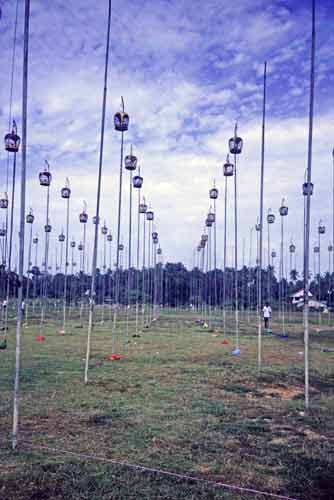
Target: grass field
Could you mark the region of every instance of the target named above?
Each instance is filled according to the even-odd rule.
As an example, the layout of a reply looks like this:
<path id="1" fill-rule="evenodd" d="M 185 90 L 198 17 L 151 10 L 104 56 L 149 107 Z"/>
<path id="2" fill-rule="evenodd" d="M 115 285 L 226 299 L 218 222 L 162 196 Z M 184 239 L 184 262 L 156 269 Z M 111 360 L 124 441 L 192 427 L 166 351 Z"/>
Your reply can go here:
<path id="1" fill-rule="evenodd" d="M 84 361 L 87 329 L 76 328 L 77 321 L 72 320 L 68 336 L 58 335 L 59 325 L 48 320 L 44 342 L 36 342 L 37 328 L 32 325 L 24 329 L 22 347 L 20 447 L 14 454 L 10 448 L 14 359 L 14 324 L 9 333 L 9 345 L 7 351 L 0 351 L 0 500 L 121 499 L 259 499 L 265 497 L 142 471 L 106 462 L 111 459 L 280 494 L 304 500 L 329 500 L 334 498 L 334 351 L 334 329 L 327 326 L 325 320 L 321 326 L 313 325 L 311 337 L 311 410 L 305 415 L 303 395 L 303 343 L 300 317 L 292 316 L 288 325 L 289 339 L 263 335 L 263 371 L 257 374 L 257 331 L 255 317 L 249 325 L 245 317 L 241 319 L 241 356 L 230 356 L 234 345 L 232 316 L 228 318 L 229 334 L 223 335 L 219 321 L 214 332 L 206 330 L 195 324 L 196 314 L 184 311 L 164 314 L 137 338 L 132 337 L 135 322 L 131 322 L 130 345 L 124 350 L 121 341 L 124 324 L 118 328 L 118 350 L 123 357 L 118 361 L 107 361 L 111 351 L 111 327 L 109 323 L 97 324 L 94 332 L 88 386 L 83 383 Z M 86 458 L 66 454 L 62 450 L 85 454 Z M 273 332 L 280 332 L 280 325 L 273 323 Z M 95 460 L 86 456 L 96 455 L 107 460 Z M 53 452 L 42 446 L 59 450 Z"/>

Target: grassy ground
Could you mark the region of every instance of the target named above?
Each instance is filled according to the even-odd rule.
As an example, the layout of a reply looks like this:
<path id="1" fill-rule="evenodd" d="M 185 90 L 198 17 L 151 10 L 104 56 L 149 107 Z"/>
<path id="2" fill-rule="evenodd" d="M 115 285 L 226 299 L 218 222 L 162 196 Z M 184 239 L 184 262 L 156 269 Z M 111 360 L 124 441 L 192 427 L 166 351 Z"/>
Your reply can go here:
<path id="1" fill-rule="evenodd" d="M 196 314 L 187 312 L 164 314 L 137 338 L 133 338 L 134 322 L 130 324 L 130 344 L 125 350 L 122 344 L 125 326 L 119 327 L 117 349 L 123 356 L 120 361 L 108 361 L 107 356 L 113 353 L 110 323 L 97 324 L 94 332 L 88 386 L 83 383 L 86 330 L 77 328 L 78 321 L 71 321 L 68 336 L 58 335 L 59 324 L 49 320 L 45 332 L 46 341 L 39 343 L 34 339 L 40 332 L 34 324 L 24 329 L 22 350 L 20 445 L 17 452 L 10 451 L 14 349 L 14 329 L 9 330 L 9 349 L 0 352 L 0 496 L 1 500 L 120 499 L 245 499 L 262 497 L 135 470 L 122 466 L 39 449 L 44 446 L 128 462 L 286 495 L 306 500 L 329 500 L 334 498 L 334 352 L 323 352 L 334 348 L 334 329 L 323 319 L 321 327 L 314 323 L 311 338 L 311 410 L 305 415 L 303 404 L 303 348 L 300 316 L 290 315 L 288 326 L 289 339 L 263 335 L 263 369 L 260 376 L 257 371 L 257 330 L 254 316 L 248 324 L 246 316 L 241 316 L 241 357 L 233 357 L 233 316 L 228 316 L 228 334 L 223 335 L 220 320 L 212 332 L 195 324 Z M 279 323 L 273 323 L 273 334 L 282 332 Z"/>

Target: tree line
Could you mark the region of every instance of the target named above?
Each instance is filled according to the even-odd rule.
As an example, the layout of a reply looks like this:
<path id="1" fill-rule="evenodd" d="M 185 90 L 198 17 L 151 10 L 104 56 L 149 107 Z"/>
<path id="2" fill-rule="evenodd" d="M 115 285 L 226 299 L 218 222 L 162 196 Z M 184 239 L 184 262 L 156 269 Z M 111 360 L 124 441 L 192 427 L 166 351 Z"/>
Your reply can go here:
<path id="1" fill-rule="evenodd" d="M 217 307 L 222 307 L 224 303 L 228 307 L 233 307 L 235 298 L 235 271 L 231 268 L 227 268 L 225 272 L 219 269 L 205 272 L 197 268 L 189 270 L 181 263 L 167 263 L 163 266 L 160 262 L 155 268 L 137 270 L 133 268 L 114 270 L 109 269 L 103 270 L 97 269 L 95 296 L 95 303 L 115 303 L 116 287 L 118 287 L 119 304 L 142 302 L 153 302 L 172 307 L 193 305 L 197 307 L 204 303 Z M 291 294 L 303 289 L 303 277 L 295 270 L 291 270 L 289 278 L 278 279 L 273 268 L 262 269 L 262 294 L 264 302 L 269 301 L 273 307 L 277 306 L 282 300 L 287 303 Z M 34 270 L 23 278 L 23 296 L 31 299 L 45 297 L 52 299 L 62 299 L 64 295 L 65 274 L 59 272 L 55 274 L 47 273 Z M 258 287 L 258 268 L 245 266 L 237 271 L 238 301 L 241 309 L 247 308 L 255 309 L 257 305 Z M 91 282 L 91 276 L 81 271 L 75 274 L 69 274 L 67 280 L 66 299 L 75 303 L 88 300 Z M 332 308 L 334 300 L 334 273 L 327 273 L 311 278 L 310 291 L 315 298 L 325 303 Z M 17 273 L 12 270 L 9 274 L 2 265 L 0 269 L 0 289 L 1 297 L 5 299 L 7 283 L 9 283 L 9 297 L 17 297 L 19 283 Z"/>

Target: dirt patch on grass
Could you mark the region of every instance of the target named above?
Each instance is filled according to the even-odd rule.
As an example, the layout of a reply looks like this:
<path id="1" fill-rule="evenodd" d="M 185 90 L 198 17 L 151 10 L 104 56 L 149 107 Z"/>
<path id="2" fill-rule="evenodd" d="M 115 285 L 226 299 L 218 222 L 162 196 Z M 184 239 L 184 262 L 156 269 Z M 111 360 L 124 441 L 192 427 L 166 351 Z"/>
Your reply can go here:
<path id="1" fill-rule="evenodd" d="M 326 437 L 310 429 L 304 429 L 303 431 L 307 438 L 311 440 L 318 440 L 327 439 Z"/>
<path id="2" fill-rule="evenodd" d="M 298 386 L 288 386 L 278 385 L 276 386 L 271 386 L 259 388 L 255 391 L 253 391 L 246 393 L 246 398 L 251 400 L 257 398 L 274 399 L 278 399 L 286 401 L 302 398 L 304 393 L 303 388 Z"/>
<path id="3" fill-rule="evenodd" d="M 285 437 L 278 437 L 273 439 L 268 443 L 274 445 L 282 446 L 287 444 L 289 440 L 289 437 L 287 436 L 283 436 Z"/>
<path id="4" fill-rule="evenodd" d="M 280 386 L 276 387 L 267 387 L 261 390 L 260 392 L 262 392 L 265 396 L 266 397 L 277 397 L 281 399 L 282 400 L 290 400 L 304 396 L 303 395 L 303 388 L 299 387 L 291 387 Z"/>
<path id="5" fill-rule="evenodd" d="M 265 360 L 266 366 L 280 365 L 283 366 L 288 363 L 292 365 L 298 365 L 302 360 L 302 355 L 298 354 L 302 349 L 299 347 L 289 345 L 290 352 L 288 353 L 282 349 L 281 351 L 273 353 L 273 352 L 267 354 Z"/>
<path id="6" fill-rule="evenodd" d="M 286 446 L 292 443 L 293 440 L 298 440 L 300 443 L 306 439 L 313 442 L 318 441 L 327 440 L 326 436 L 323 435 L 309 428 L 300 427 L 297 429 L 293 427 L 283 427 L 276 425 L 271 426 L 271 431 L 275 434 L 279 434 L 269 441 L 269 445 L 273 445 Z"/>

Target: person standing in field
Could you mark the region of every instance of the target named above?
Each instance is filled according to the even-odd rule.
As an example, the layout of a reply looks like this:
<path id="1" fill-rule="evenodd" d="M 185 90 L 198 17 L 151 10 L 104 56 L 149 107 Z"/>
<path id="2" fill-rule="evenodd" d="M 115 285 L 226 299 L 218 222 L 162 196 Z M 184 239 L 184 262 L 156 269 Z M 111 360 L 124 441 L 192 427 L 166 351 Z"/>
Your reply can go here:
<path id="1" fill-rule="evenodd" d="M 267 330 L 269 327 L 272 311 L 272 310 L 268 302 L 267 302 L 263 308 L 263 313 L 264 325 Z"/>

